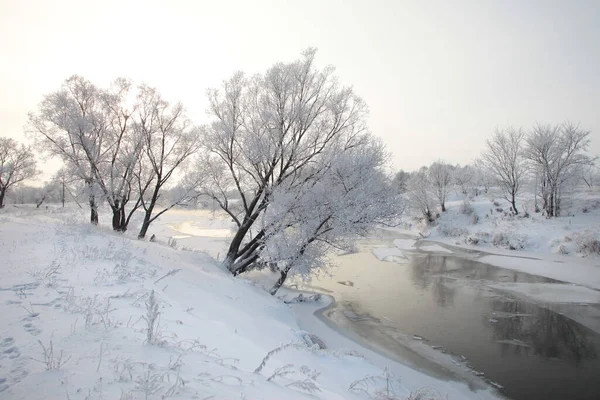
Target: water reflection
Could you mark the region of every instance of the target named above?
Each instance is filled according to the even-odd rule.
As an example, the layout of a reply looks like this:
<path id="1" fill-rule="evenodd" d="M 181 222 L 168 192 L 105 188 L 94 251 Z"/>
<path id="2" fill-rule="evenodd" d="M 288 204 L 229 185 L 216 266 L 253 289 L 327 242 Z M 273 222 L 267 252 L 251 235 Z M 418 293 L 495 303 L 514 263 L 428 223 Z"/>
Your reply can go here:
<path id="1" fill-rule="evenodd" d="M 449 271 L 447 270 L 448 257 L 438 257 L 430 255 L 422 258 L 422 262 L 415 262 L 411 263 L 411 278 L 414 285 L 420 289 L 425 290 L 431 287 L 434 300 L 441 307 L 453 306 L 456 289 L 452 286 L 452 282 L 442 275 Z"/>
<path id="2" fill-rule="evenodd" d="M 493 338 L 501 347 L 501 354 L 511 352 L 516 355 L 529 355 L 530 353 L 548 358 L 558 358 L 571 361 L 578 365 L 582 360 L 597 358 L 597 349 L 593 343 L 594 333 L 583 326 L 549 309 L 537 306 L 515 299 L 491 299 L 492 308 L 496 313 L 490 321 L 498 321 L 493 323 Z"/>
<path id="3" fill-rule="evenodd" d="M 485 378 L 503 385 L 502 393 L 515 400 L 600 399 L 600 385 L 596 385 L 600 362 L 600 335 L 585 327 L 600 327 L 600 305 L 585 306 L 569 303 L 551 306 L 547 304 L 537 305 L 492 288 L 487 284 L 496 282 L 557 283 L 553 280 L 479 263 L 476 258 L 462 258 L 458 254 L 443 255 L 417 252 L 411 252 L 409 262 L 396 264 L 378 260 L 368 252 L 338 258 L 339 267 L 330 283 L 322 282 L 324 288 L 332 291 L 343 310 L 353 312 L 342 314 L 360 336 L 403 357 L 407 354 L 397 349 L 396 337 L 418 335 L 427 339 L 432 345 L 439 346 L 449 353 L 464 356 L 470 368 L 484 373 Z M 344 283 L 352 281 L 354 287 Z"/>

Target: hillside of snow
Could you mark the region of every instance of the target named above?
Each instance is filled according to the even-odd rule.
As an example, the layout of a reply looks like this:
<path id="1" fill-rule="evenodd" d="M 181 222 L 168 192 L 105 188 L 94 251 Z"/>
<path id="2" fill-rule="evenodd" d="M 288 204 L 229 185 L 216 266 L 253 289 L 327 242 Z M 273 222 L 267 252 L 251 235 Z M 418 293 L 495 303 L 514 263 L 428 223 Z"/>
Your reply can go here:
<path id="1" fill-rule="evenodd" d="M 10 206 L 0 211 L 0 246 L 2 279 L 0 287 L 0 399 L 221 399 L 366 399 L 388 394 L 404 400 L 428 392 L 430 398 L 494 398 L 490 391 L 471 392 L 465 384 L 438 380 L 365 350 L 327 328 L 311 320 L 316 305 L 296 305 L 296 309 L 267 293 L 249 280 L 232 277 L 217 261 L 228 233 L 228 222 L 204 212 L 175 211 L 166 214 L 150 229 L 156 236 L 156 242 L 140 241 L 129 236 L 111 232 L 103 219 L 99 228 L 88 224 L 83 209 L 54 207 L 40 208 Z M 300 329 L 296 315 L 304 315 L 303 325 L 320 327 L 320 338 Z"/>

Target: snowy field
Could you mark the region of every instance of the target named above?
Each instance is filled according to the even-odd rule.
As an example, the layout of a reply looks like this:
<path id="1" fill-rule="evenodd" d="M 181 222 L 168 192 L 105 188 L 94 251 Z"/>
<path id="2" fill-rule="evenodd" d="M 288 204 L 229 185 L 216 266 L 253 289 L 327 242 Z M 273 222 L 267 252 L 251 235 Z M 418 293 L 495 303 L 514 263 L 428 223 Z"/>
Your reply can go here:
<path id="1" fill-rule="evenodd" d="M 3 320 L 0 329 L 0 399 L 291 399 L 310 398 L 333 399 L 409 398 L 494 398 L 491 391 L 471 392 L 465 384 L 435 379 L 362 348 L 329 328 L 312 315 L 314 311 L 327 303 L 289 305 L 269 294 L 247 279 L 234 278 L 217 263 L 229 230 L 229 223 L 206 212 L 174 211 L 164 215 L 149 230 L 156 235 L 156 243 L 134 240 L 135 226 L 125 236 L 109 231 L 108 210 L 102 210 L 100 228 L 85 223 L 87 214 L 77 209 L 18 207 L 9 206 L 0 211 L 0 246 L 2 277 L 0 284 L 0 310 Z"/>

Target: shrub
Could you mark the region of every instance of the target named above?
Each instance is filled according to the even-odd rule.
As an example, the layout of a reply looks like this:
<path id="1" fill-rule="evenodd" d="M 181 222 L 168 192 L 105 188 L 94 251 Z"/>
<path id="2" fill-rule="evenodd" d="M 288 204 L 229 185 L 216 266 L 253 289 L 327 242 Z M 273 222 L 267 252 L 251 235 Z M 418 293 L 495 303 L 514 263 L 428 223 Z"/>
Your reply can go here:
<path id="1" fill-rule="evenodd" d="M 466 242 L 467 244 L 476 245 L 479 243 L 479 238 L 472 236 L 468 236 Z"/>
<path id="2" fill-rule="evenodd" d="M 475 225 L 479 222 L 479 218 L 478 214 L 474 213 L 473 215 L 472 213 L 471 220 L 471 224 Z"/>
<path id="3" fill-rule="evenodd" d="M 587 238 L 589 239 L 585 239 L 580 243 L 579 247 L 579 251 L 582 253 L 586 255 L 600 255 L 600 241 L 596 238 Z"/>
<path id="4" fill-rule="evenodd" d="M 446 226 L 440 226 L 439 231 L 442 235 L 450 237 L 459 237 L 468 234 L 468 230 L 461 228 L 454 228 Z"/>
<path id="5" fill-rule="evenodd" d="M 569 252 L 567 248 L 564 244 L 560 244 L 557 250 L 558 254 L 564 255 L 569 254 Z"/>
<path id="6" fill-rule="evenodd" d="M 471 215 L 473 212 L 474 211 L 468 199 L 464 199 L 461 206 L 461 212 L 466 215 Z"/>
<path id="7" fill-rule="evenodd" d="M 498 233 L 493 236 L 492 242 L 494 246 L 499 247 L 504 244 L 506 240 L 504 235 L 502 233 Z"/>

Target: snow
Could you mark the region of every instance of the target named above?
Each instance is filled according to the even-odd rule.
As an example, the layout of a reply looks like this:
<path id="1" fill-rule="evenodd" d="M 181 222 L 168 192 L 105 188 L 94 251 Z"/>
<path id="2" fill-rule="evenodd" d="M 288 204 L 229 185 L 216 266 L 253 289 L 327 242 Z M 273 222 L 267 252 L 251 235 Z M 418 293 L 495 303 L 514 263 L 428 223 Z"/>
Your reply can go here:
<path id="1" fill-rule="evenodd" d="M 600 265 L 600 254 L 588 254 L 585 248 L 586 240 L 600 240 L 600 191 L 580 188 L 563 201 L 561 216 L 549 219 L 540 213 L 534 212 L 534 199 L 532 193 L 525 193 L 518 199 L 517 204 L 520 209 L 520 215 L 509 214 L 510 204 L 491 189 L 489 194 L 482 194 L 468 198 L 461 194 L 452 193 L 446 204 L 447 211 L 440 214 L 440 218 L 430 227 L 423 226 L 422 223 L 415 223 L 414 216 L 407 215 L 404 222 L 413 232 L 418 231 L 431 240 L 463 247 L 487 251 L 502 250 L 561 256 L 565 259 L 589 258 Z M 465 207 L 465 197 L 468 203 Z"/>
<path id="2" fill-rule="evenodd" d="M 600 254 L 590 253 L 585 245 L 595 241 L 600 241 L 600 190 L 594 189 L 579 188 L 567 198 L 563 199 L 562 216 L 550 219 L 539 213 L 534 213 L 534 201 L 532 193 L 525 193 L 517 199 L 517 205 L 520 209 L 520 214 L 515 216 L 508 213 L 509 203 L 491 189 L 489 193 L 467 198 L 465 204 L 465 195 L 453 192 L 446 203 L 447 210 L 430 226 L 425 226 L 412 215 L 407 215 L 404 220 L 403 233 L 407 229 L 413 233 L 418 233 L 429 242 L 435 242 L 455 248 L 455 253 L 462 249 L 479 251 L 481 255 L 478 261 L 500 267 L 545 277 L 565 282 L 578 284 L 593 289 L 600 289 Z M 429 243 L 418 246 L 419 250 L 441 252 L 441 246 L 433 247 Z"/>
<path id="3" fill-rule="evenodd" d="M 415 248 L 415 243 L 417 242 L 413 239 L 395 239 L 393 242 L 395 247 L 402 250 L 411 250 Z"/>
<path id="4" fill-rule="evenodd" d="M 227 219 L 204 212 L 168 212 L 152 225 L 149 234 L 156 234 L 156 242 L 134 240 L 135 226 L 125 236 L 108 230 L 110 213 L 101 209 L 101 227 L 87 225 L 85 210 L 70 208 L 29 209 L 8 207 L 0 211 L 0 252 L 3 256 L 0 289 L 0 312 L 3 317 L 0 332 L 0 397 L 14 399 L 48 398 L 91 399 L 191 398 L 260 399 L 367 399 L 367 394 L 349 390 L 351 384 L 368 376 L 382 376 L 385 367 L 401 379 L 400 394 L 405 397 L 423 387 L 430 387 L 451 398 L 494 398 L 489 391 L 472 392 L 466 384 L 435 379 L 366 349 L 336 332 L 312 315 L 327 303 L 299 303 L 291 306 L 271 296 L 252 281 L 232 277 L 215 259 L 222 253 L 230 223 Z M 147 342 L 147 306 L 153 290 L 160 314 L 151 343 Z M 329 347 L 323 350 L 307 342 L 307 331 L 320 337 Z M 45 361 L 42 346 L 53 350 L 53 356 Z M 62 354 L 60 369 L 45 370 L 48 363 L 56 366 Z M 176 236 L 177 242 L 166 243 Z"/>
<path id="5" fill-rule="evenodd" d="M 537 302 L 546 303 L 600 303 L 600 293 L 599 291 L 572 284 L 540 283 L 516 283 L 508 282 L 506 283 L 501 283 L 487 284 L 488 287 L 514 293 L 526 298 L 531 299 Z"/>
<path id="6" fill-rule="evenodd" d="M 452 251 L 439 245 L 424 245 L 426 246 L 421 246 L 420 245 L 419 250 L 423 251 L 443 253 L 452 253 Z"/>
<path id="7" fill-rule="evenodd" d="M 403 251 L 397 248 L 389 248 L 384 247 L 380 248 L 376 248 L 371 251 L 379 260 L 384 261 L 399 262 L 407 260 L 407 257 L 405 256 Z"/>
<path id="8" fill-rule="evenodd" d="M 500 267 L 545 277 L 565 282 L 573 283 L 595 289 L 600 289 L 600 267 L 596 265 L 572 262 L 558 262 L 546 259 L 533 259 L 517 257 L 510 257 L 494 255 L 489 255 L 480 258 L 478 261 Z"/>

